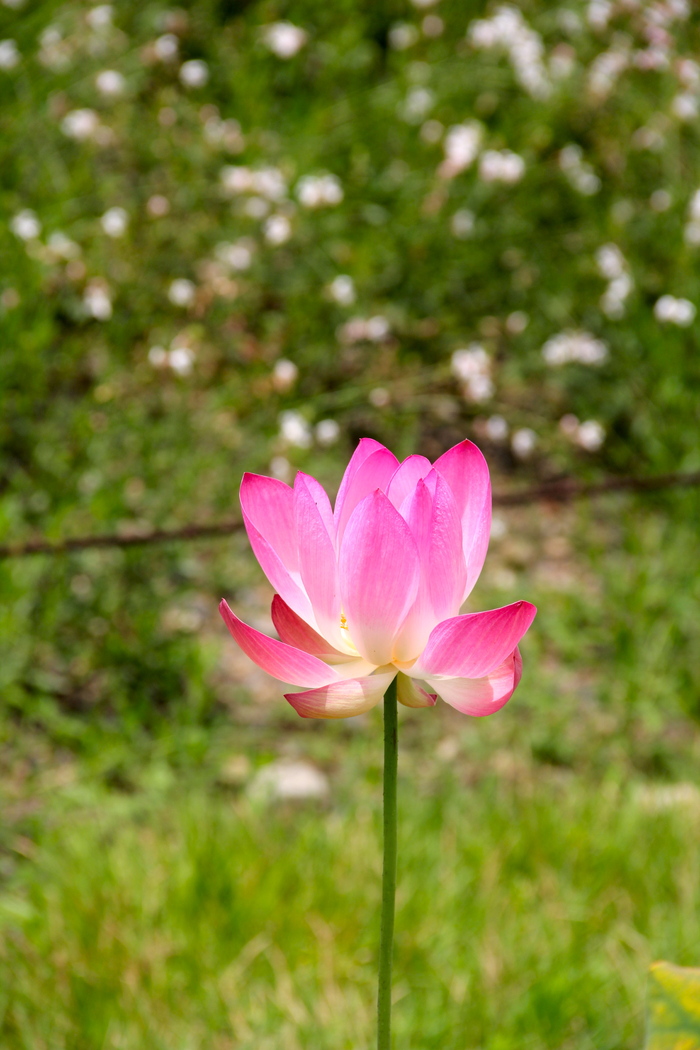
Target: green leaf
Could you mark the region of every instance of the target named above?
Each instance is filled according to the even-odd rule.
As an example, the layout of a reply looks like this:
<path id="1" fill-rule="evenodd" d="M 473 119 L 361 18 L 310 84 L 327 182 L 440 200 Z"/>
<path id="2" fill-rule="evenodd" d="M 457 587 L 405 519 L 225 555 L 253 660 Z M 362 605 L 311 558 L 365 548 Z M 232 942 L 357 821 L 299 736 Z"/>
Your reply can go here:
<path id="1" fill-rule="evenodd" d="M 681 967 L 664 961 L 653 964 L 650 968 L 651 983 L 646 1050 L 700 1050 L 700 969 Z"/>

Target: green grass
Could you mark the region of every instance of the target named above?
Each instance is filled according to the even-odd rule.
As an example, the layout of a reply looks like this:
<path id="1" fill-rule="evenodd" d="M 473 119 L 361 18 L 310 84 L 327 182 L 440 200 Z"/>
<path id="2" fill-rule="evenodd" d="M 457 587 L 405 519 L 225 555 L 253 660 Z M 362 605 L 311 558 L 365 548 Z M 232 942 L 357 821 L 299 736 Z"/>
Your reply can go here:
<path id="1" fill-rule="evenodd" d="M 1 894 L 0 1027 L 3 1047 L 53 1050 L 222 1048 L 360 1050 L 372 1047 L 380 886 L 380 792 L 381 716 L 378 712 L 358 730 L 327 726 L 297 734 L 294 747 L 327 767 L 332 787 L 329 804 L 266 805 L 216 785 L 212 774 L 177 778 L 156 764 L 145 770 L 136 794 L 107 792 L 85 778 L 43 774 L 44 794 L 38 813 L 25 813 L 6 842 L 14 869 Z M 527 708 L 507 714 L 512 723 L 481 734 L 481 726 L 432 713 L 402 717 L 399 878 L 395 979 L 395 1045 L 413 1050 L 480 1048 L 636 1048 L 641 1046 L 647 965 L 659 956 L 690 964 L 698 957 L 700 795 L 695 787 L 674 794 L 618 763 L 599 776 L 534 760 L 527 722 L 536 712 Z M 443 731 L 455 742 L 451 753 L 440 742 Z"/>

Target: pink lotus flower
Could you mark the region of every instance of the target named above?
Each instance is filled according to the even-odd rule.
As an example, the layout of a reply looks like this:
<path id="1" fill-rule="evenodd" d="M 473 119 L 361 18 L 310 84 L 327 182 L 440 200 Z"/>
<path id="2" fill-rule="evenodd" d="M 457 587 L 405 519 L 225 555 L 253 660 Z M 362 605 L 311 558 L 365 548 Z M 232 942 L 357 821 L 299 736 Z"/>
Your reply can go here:
<path id="1" fill-rule="evenodd" d="M 408 707 L 431 707 L 439 696 L 462 713 L 478 716 L 494 713 L 508 701 L 521 678 L 522 661 L 517 646 L 534 619 L 536 608 L 525 600 L 491 611 L 458 615 L 478 577 L 487 551 L 491 518 L 491 493 L 488 467 L 479 449 L 467 439 L 449 450 L 434 463 L 417 454 L 401 462 L 381 444 L 368 438 L 361 440 L 344 473 L 334 510 L 324 489 L 314 478 L 299 471 L 293 487 L 268 477 L 245 473 L 240 492 L 244 521 L 255 555 L 275 591 L 270 614 L 281 641 L 270 637 L 241 621 L 223 600 L 219 609 L 238 646 L 260 667 L 279 680 L 304 688 L 285 696 L 302 717 L 341 718 L 363 713 L 378 703 L 397 674 L 398 699 Z"/>

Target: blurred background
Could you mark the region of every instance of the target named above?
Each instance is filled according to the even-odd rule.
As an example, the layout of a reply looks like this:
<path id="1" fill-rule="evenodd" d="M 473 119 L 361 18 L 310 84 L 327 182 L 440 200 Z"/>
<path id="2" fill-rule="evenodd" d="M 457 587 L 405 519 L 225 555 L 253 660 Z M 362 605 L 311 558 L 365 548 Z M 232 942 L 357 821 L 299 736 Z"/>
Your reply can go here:
<path id="1" fill-rule="evenodd" d="M 0 14 L 0 543 L 143 532 L 236 519 L 241 472 L 251 470 L 290 480 L 302 468 L 334 490 L 358 438 L 372 435 L 399 454 L 437 455 L 466 436 L 483 448 L 499 494 L 566 477 L 585 481 L 699 469 L 700 359 L 696 312 L 700 299 L 700 20 L 688 0 L 490 3 L 461 0 L 193 0 L 189 3 L 2 0 Z M 270 591 L 240 532 L 215 538 L 0 559 L 0 1043 L 9 1050 L 307 1050 L 364 1050 L 372 1045 L 380 869 L 381 711 L 339 723 L 302 722 L 283 700 L 281 688 L 238 653 L 215 612 L 222 595 L 248 620 L 267 629 Z M 397 1045 L 407 1050 L 640 1048 L 648 963 L 658 956 L 698 964 L 700 871 L 698 491 L 674 490 L 497 509 L 486 567 L 469 607 L 488 608 L 526 597 L 541 609 L 523 647 L 525 677 L 512 703 L 493 720 L 469 720 L 447 707 L 401 713 L 401 821 L 395 988 Z"/>

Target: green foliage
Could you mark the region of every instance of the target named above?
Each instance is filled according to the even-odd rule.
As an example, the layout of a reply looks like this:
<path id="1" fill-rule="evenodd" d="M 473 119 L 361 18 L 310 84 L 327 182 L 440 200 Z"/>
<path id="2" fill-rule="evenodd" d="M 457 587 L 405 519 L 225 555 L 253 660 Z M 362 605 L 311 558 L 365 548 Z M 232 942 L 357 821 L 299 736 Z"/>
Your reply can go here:
<path id="1" fill-rule="evenodd" d="M 651 986 L 648 1035 L 646 1044 L 647 1050 L 692 1050 L 700 1045 L 700 970 L 680 967 L 667 962 L 657 962 L 650 968 Z"/>

